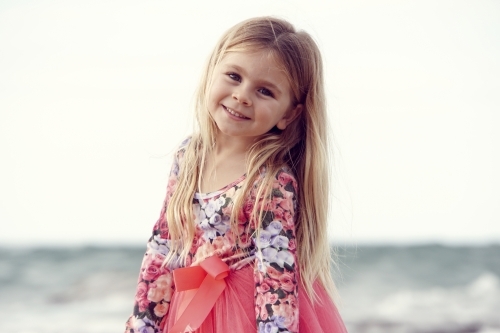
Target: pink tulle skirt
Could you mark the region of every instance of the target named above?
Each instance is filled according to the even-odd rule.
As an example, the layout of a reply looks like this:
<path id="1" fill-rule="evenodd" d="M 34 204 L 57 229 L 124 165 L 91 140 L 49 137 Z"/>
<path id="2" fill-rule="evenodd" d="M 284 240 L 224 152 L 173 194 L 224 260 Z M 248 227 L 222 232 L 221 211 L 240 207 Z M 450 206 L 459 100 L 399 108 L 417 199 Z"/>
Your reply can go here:
<path id="1" fill-rule="evenodd" d="M 232 271 L 226 279 L 227 286 L 216 302 L 210 313 L 196 333 L 256 333 L 256 314 L 254 302 L 254 285 L 253 268 L 248 266 L 236 271 Z M 314 289 L 322 302 L 318 304 L 312 304 L 301 284 L 299 287 L 299 333 L 347 333 L 344 324 L 335 306 L 326 292 L 319 283 L 315 283 Z M 174 325 L 180 301 L 180 293 L 175 292 L 172 297 L 168 317 L 165 323 L 167 327 L 166 332 Z"/>

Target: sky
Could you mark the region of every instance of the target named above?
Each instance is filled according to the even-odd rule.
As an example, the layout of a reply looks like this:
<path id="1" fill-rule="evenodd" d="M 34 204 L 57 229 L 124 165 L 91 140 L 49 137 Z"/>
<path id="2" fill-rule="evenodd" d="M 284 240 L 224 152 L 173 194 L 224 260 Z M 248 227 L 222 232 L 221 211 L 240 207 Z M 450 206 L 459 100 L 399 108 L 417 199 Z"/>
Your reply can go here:
<path id="1" fill-rule="evenodd" d="M 309 32 L 317 41 L 324 59 L 328 109 L 334 142 L 332 172 L 334 177 L 330 237 L 339 244 L 406 244 L 411 243 L 482 244 L 500 241 L 500 178 L 496 170 L 500 170 L 500 61 L 500 1 L 389 1 L 225 1 L 112 1 L 2 0 L 0 8 L 0 246 L 145 244 L 160 211 L 174 147 L 191 132 L 193 123 L 193 96 L 208 54 L 224 31 L 249 16 L 276 15 Z"/>

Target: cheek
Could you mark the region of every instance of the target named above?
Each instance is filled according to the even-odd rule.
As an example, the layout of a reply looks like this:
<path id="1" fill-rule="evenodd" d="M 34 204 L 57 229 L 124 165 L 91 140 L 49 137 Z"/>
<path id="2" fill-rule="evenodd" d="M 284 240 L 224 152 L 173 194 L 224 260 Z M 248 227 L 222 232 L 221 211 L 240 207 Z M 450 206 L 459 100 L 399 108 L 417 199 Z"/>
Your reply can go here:
<path id="1" fill-rule="evenodd" d="M 216 104 L 218 104 L 224 96 L 224 87 L 219 80 L 216 80 L 212 85 L 212 86 L 209 93 L 209 101 L 211 105 Z"/>

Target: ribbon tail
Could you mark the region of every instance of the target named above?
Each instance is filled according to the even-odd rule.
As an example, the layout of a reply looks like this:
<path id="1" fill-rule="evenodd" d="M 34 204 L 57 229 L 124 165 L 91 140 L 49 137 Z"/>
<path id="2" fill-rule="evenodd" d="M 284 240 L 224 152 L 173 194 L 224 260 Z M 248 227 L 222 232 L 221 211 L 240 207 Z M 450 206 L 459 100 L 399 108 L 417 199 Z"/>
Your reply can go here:
<path id="1" fill-rule="evenodd" d="M 186 290 L 182 292 L 179 296 L 181 297 L 176 315 L 176 321 L 178 321 L 180 316 L 184 313 L 186 309 L 193 299 L 196 294 L 198 290 L 199 289 L 193 289 L 191 290 Z"/>
<path id="2" fill-rule="evenodd" d="M 199 328 L 210 312 L 218 298 L 222 293 L 226 286 L 224 279 L 217 280 L 212 277 L 213 276 L 207 275 L 194 296 L 184 310 L 174 325 L 169 331 L 169 333 L 178 333 L 191 332 Z"/>
<path id="3" fill-rule="evenodd" d="M 190 325 L 187 325 L 186 330 L 185 328 L 184 332 L 193 332 L 196 330 L 192 328 L 191 329 Z"/>

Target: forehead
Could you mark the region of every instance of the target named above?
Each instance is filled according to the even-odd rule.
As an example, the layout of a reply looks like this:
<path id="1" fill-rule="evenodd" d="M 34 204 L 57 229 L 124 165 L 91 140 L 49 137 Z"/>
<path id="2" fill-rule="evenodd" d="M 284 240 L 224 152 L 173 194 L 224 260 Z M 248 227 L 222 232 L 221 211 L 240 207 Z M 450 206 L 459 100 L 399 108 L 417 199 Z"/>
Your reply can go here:
<path id="1" fill-rule="evenodd" d="M 288 77 L 287 73 L 282 64 L 273 53 L 267 50 L 261 50 L 259 51 L 228 51 L 223 57 L 219 65 L 225 69 L 232 68 L 242 72 L 241 74 L 245 75 L 252 79 L 270 81 L 272 84 L 289 87 Z"/>

